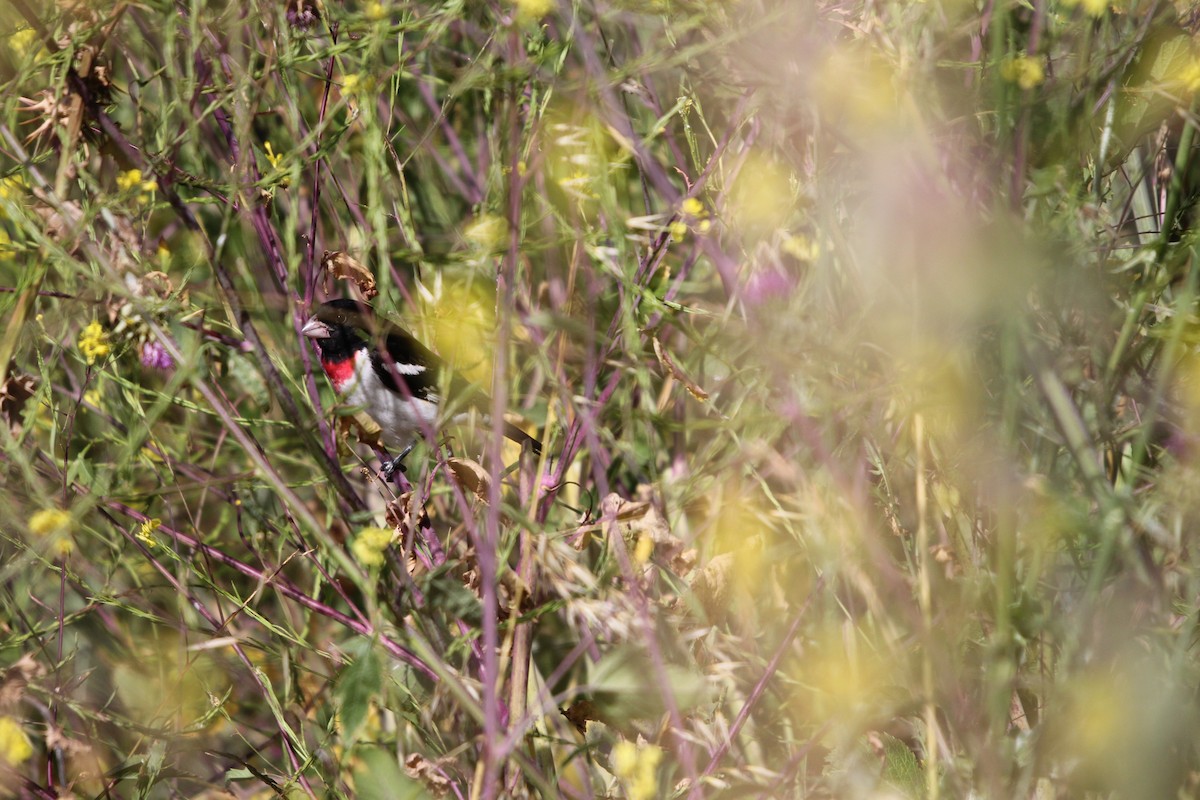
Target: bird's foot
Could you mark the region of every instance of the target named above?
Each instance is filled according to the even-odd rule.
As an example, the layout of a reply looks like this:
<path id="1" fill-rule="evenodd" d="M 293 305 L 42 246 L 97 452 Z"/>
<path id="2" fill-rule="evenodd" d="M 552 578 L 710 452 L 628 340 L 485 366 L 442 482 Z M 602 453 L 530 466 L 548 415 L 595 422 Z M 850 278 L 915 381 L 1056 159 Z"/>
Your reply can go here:
<path id="1" fill-rule="evenodd" d="M 410 444 L 401 451 L 398 455 L 391 459 L 384 462 L 380 474 L 386 480 L 390 480 L 397 470 L 404 474 L 407 471 L 403 463 L 404 458 L 410 453 L 414 445 Z"/>

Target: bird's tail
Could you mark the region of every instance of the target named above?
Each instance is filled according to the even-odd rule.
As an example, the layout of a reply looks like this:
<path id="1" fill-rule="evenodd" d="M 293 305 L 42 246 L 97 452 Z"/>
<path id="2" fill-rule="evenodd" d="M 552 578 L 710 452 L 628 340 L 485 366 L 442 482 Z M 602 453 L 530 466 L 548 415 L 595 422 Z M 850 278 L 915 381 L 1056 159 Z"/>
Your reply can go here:
<path id="1" fill-rule="evenodd" d="M 524 446 L 528 444 L 532 451 L 536 455 L 540 455 L 542 451 L 542 443 L 512 423 L 504 422 L 504 434 L 507 438 Z"/>

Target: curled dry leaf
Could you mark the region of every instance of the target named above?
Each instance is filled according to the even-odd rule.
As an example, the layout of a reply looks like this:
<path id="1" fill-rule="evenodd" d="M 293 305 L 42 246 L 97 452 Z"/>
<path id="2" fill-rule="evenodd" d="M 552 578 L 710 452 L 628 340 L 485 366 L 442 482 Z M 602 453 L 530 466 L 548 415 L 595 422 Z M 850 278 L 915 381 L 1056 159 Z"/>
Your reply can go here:
<path id="1" fill-rule="evenodd" d="M 18 435 L 22 428 L 23 413 L 25 405 L 36 389 L 36 384 L 32 376 L 14 372 L 16 363 L 9 363 L 8 375 L 0 389 L 0 415 L 14 437 Z"/>
<path id="2" fill-rule="evenodd" d="M 730 601 L 732 597 L 734 557 L 733 553 L 725 553 L 714 558 L 701 570 L 695 574 L 689 582 L 690 587 L 702 606 L 709 620 L 715 624 L 723 620 L 728 614 Z"/>
<path id="3" fill-rule="evenodd" d="M 3 678 L 0 682 L 0 711 L 4 711 L 12 708 L 18 704 L 23 696 L 25 687 L 33 680 L 45 673 L 45 669 L 35 661 L 32 655 L 26 654 L 4 672 Z"/>
<path id="4" fill-rule="evenodd" d="M 405 769 L 409 776 L 421 781 L 436 797 L 444 797 L 451 791 L 452 785 L 450 780 L 446 775 L 444 769 L 440 768 L 436 762 L 431 762 L 419 753 L 412 753 L 405 759 Z"/>
<path id="5" fill-rule="evenodd" d="M 645 537 L 653 543 L 653 553 L 666 560 L 679 575 L 684 576 L 695 566 L 695 552 L 687 550 L 683 542 L 671 533 L 669 526 L 655 504 L 648 500 L 629 500 L 611 492 L 600 504 L 601 520 L 581 526 L 574 535 L 572 540 L 576 549 L 587 547 L 591 534 L 602 533 L 609 520 L 615 520 L 624 538 L 635 545 Z"/>
<path id="6" fill-rule="evenodd" d="M 651 337 L 654 351 L 660 363 L 665 370 L 683 385 L 692 396 L 699 400 L 707 400 L 709 396 L 708 392 L 701 387 L 681 370 L 670 357 L 656 335 Z"/>
<path id="7" fill-rule="evenodd" d="M 352 433 L 358 442 L 374 447 L 382 447 L 381 427 L 363 412 L 358 412 L 351 415 L 339 417 L 338 422 L 343 436 L 348 436 Z"/>
<path id="8" fill-rule="evenodd" d="M 448 458 L 447 464 L 455 481 L 464 489 L 474 494 L 480 500 L 486 504 L 490 488 L 491 481 L 487 471 L 478 463 L 472 460 L 463 458 Z"/>
<path id="9" fill-rule="evenodd" d="M 601 721 L 598 711 L 592 702 L 586 699 L 581 699 L 575 701 L 565 708 L 560 707 L 560 711 L 581 735 L 586 735 L 587 723 L 591 721 Z"/>
<path id="10" fill-rule="evenodd" d="M 321 265 L 327 277 L 331 279 L 348 279 L 354 281 L 366 300 L 370 300 L 378 294 L 375 278 L 371 272 L 361 263 L 343 251 L 325 251 L 323 256 Z"/>

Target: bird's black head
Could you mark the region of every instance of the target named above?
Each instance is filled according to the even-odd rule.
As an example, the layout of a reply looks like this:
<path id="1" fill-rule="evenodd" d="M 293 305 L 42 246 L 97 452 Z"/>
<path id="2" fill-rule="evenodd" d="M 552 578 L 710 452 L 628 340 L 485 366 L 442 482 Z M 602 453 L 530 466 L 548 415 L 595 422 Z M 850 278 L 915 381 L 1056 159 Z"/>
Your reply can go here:
<path id="1" fill-rule="evenodd" d="M 366 341 L 363 334 L 372 328 L 374 316 L 369 305 L 349 299 L 337 299 L 321 304 L 300 330 L 302 334 L 312 339 L 324 357 L 339 360 L 366 346 Z"/>

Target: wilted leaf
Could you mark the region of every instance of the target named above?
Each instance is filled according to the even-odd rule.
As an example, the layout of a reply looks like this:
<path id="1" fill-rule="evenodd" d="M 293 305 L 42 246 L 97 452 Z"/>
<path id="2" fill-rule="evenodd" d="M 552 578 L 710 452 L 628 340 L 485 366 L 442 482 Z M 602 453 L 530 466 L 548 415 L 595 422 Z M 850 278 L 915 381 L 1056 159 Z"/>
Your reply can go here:
<path id="1" fill-rule="evenodd" d="M 651 337 L 655 354 L 662 367 L 685 387 L 692 396 L 699 400 L 707 400 L 709 396 L 707 392 L 681 370 L 669 356 L 656 335 Z"/>
<path id="2" fill-rule="evenodd" d="M 601 721 L 594 703 L 586 699 L 579 699 L 564 708 L 560 708 L 560 712 L 568 719 L 580 734 L 586 735 L 586 726 L 589 721 Z"/>
<path id="3" fill-rule="evenodd" d="M 486 504 L 491 484 L 490 477 L 485 469 L 478 463 L 470 459 L 462 458 L 448 458 L 447 465 L 451 471 L 456 482 L 463 488 L 472 493 L 480 500 Z"/>
<path id="4" fill-rule="evenodd" d="M 419 780 L 437 797 L 447 796 L 452 787 L 451 781 L 445 776 L 445 771 L 419 753 L 412 753 L 405 759 L 405 770 L 410 776 Z"/>
<path id="5" fill-rule="evenodd" d="M 14 372 L 15 364 L 9 366 L 8 375 L 0 389 L 0 415 L 14 437 L 18 435 L 21 429 L 25 404 L 35 391 L 36 385 L 31 376 Z"/>
<path id="6" fill-rule="evenodd" d="M 732 597 L 734 558 L 734 553 L 724 553 L 712 559 L 702 570 L 695 574 L 690 582 L 690 587 L 703 607 L 707 616 L 711 622 L 718 623 L 725 619 L 729 612 Z"/>
<path id="7" fill-rule="evenodd" d="M 26 654 L 5 671 L 0 687 L 0 711 L 10 710 L 19 703 L 29 682 L 43 674 L 45 669 L 35 661 L 32 655 Z"/>
<path id="8" fill-rule="evenodd" d="M 326 274 L 327 278 L 338 279 L 348 279 L 355 282 L 365 299 L 370 300 L 378 294 L 375 278 L 371 272 L 361 263 L 343 251 L 325 251 L 323 256 L 321 265 Z"/>

